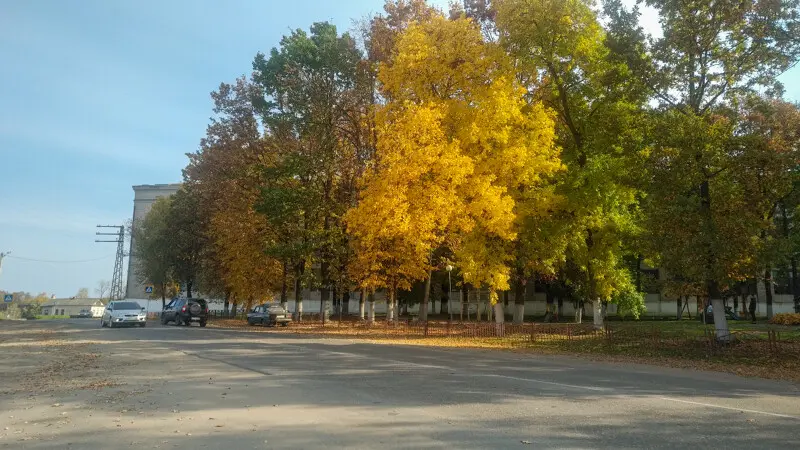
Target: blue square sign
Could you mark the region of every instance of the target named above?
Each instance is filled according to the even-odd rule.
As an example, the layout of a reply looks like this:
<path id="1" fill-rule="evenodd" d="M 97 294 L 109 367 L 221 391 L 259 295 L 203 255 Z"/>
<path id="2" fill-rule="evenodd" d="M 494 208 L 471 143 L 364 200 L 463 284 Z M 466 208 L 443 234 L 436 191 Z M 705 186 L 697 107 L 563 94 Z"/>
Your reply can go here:
<path id="1" fill-rule="evenodd" d="M 13 301 L 13 295 L 11 294 L 5 294 L 4 297 L 4 301 L 5 303 L 9 303 Z"/>

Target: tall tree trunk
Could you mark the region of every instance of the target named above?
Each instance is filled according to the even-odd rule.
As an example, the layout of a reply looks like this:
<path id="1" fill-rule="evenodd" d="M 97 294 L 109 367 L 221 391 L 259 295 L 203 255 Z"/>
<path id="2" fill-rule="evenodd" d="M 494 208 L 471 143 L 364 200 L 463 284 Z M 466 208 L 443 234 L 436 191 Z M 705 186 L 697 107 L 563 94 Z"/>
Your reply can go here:
<path id="1" fill-rule="evenodd" d="M 495 301 L 492 306 L 494 311 L 494 318 L 496 326 L 496 332 L 497 336 L 503 336 L 504 332 L 504 326 L 505 318 L 503 308 L 503 304 L 496 296 L 496 292 L 492 290 L 490 293 L 489 302 Z"/>
<path id="2" fill-rule="evenodd" d="M 386 317 L 387 323 L 392 321 L 396 318 L 394 317 L 395 309 L 395 290 L 391 289 L 389 292 L 389 297 L 387 300 L 387 313 Z"/>
<path id="3" fill-rule="evenodd" d="M 768 266 L 765 270 L 764 275 L 765 298 L 766 300 L 766 310 L 767 320 L 770 320 L 773 316 L 773 304 L 772 281 L 772 272 L 771 267 Z"/>
<path id="4" fill-rule="evenodd" d="M 462 285 L 460 291 L 460 321 L 463 322 L 464 318 L 464 304 L 467 303 L 467 309 L 468 307 L 468 294 L 467 287 L 466 283 L 462 282 Z"/>
<path id="5" fill-rule="evenodd" d="M 350 294 L 349 290 L 345 290 L 342 295 L 341 302 L 341 311 L 342 315 L 347 316 L 349 315 L 349 310 Z"/>
<path id="6" fill-rule="evenodd" d="M 683 302 L 682 297 L 680 294 L 677 298 L 677 320 L 681 320 L 682 318 Z"/>
<path id="7" fill-rule="evenodd" d="M 800 281 L 798 278 L 797 260 L 793 255 L 790 259 L 791 271 L 792 290 L 794 305 L 794 309 L 795 313 L 800 313 Z"/>
<path id="8" fill-rule="evenodd" d="M 706 233 L 709 241 L 706 250 L 706 289 L 712 308 L 717 339 L 727 343 L 730 339 L 730 335 L 724 309 L 718 282 L 715 278 L 714 274 L 716 267 L 716 256 L 711 241 L 715 231 L 712 214 L 711 205 L 710 184 L 707 178 L 700 184 L 701 211 L 705 223 Z"/>
<path id="9" fill-rule="evenodd" d="M 363 290 L 360 292 L 359 301 L 359 319 L 363 321 L 364 319 L 365 321 L 365 294 Z"/>
<path id="10" fill-rule="evenodd" d="M 323 285 L 320 290 L 320 317 L 324 324 L 329 318 L 330 302 L 330 289 L 326 286 Z"/>
<path id="11" fill-rule="evenodd" d="M 192 295 L 192 287 L 193 283 L 191 281 L 187 281 L 186 283 L 186 287 L 187 297 L 189 299 L 193 298 Z"/>
<path id="12" fill-rule="evenodd" d="M 513 322 L 514 324 L 519 325 L 524 322 L 524 314 L 525 304 L 526 286 L 523 269 L 519 268 L 516 274 L 514 285 L 515 292 Z"/>
<path id="13" fill-rule="evenodd" d="M 302 319 L 303 310 L 302 287 L 302 276 L 304 275 L 305 267 L 305 260 L 301 259 L 298 263 L 296 267 L 296 275 L 294 284 L 295 306 L 295 320 L 301 323 Z"/>
<path id="14" fill-rule="evenodd" d="M 237 308 L 238 304 L 238 300 L 235 296 L 232 301 L 231 310 L 231 317 L 235 318 L 237 314 L 238 310 Z"/>
<path id="15" fill-rule="evenodd" d="M 485 305 L 486 315 L 487 322 L 491 322 L 493 319 L 493 310 L 492 297 L 492 293 L 490 290 L 489 296 L 490 297 L 486 299 Z"/>
<path id="16" fill-rule="evenodd" d="M 420 311 L 419 316 L 419 320 L 423 322 L 427 322 L 428 310 L 428 306 L 430 295 L 432 276 L 432 269 L 429 269 L 427 278 L 425 284 L 425 288 L 423 300 Z"/>
<path id="17" fill-rule="evenodd" d="M 288 297 L 287 299 L 288 283 L 288 275 L 289 269 L 287 261 L 283 261 L 283 266 L 282 281 L 280 301 L 281 306 L 285 311 L 287 307 Z"/>
<path id="18" fill-rule="evenodd" d="M 166 283 L 161 282 L 161 288 L 160 286 L 161 291 L 162 303 L 162 311 L 165 309 L 166 305 Z M 227 302 L 227 297 L 226 300 Z"/>
<path id="19" fill-rule="evenodd" d="M 599 330 L 604 328 L 604 323 L 606 306 L 606 302 L 596 299 L 592 302 L 593 306 L 593 323 L 595 329 Z"/>
<path id="20" fill-rule="evenodd" d="M 226 289 L 224 295 L 224 314 L 227 318 L 229 311 L 230 291 Z"/>
<path id="21" fill-rule="evenodd" d="M 320 265 L 320 272 L 322 283 L 320 290 L 320 316 L 324 324 L 329 319 L 330 307 L 330 284 L 328 268 L 328 264 L 326 261 L 322 261 Z"/>
<path id="22" fill-rule="evenodd" d="M 591 256 L 589 258 L 587 265 L 587 280 L 589 292 L 589 299 L 592 303 L 593 309 L 593 319 L 594 329 L 599 330 L 604 328 L 604 312 L 605 306 L 601 300 L 597 298 L 596 289 L 596 281 L 594 278 L 593 266 Z M 594 244 L 593 235 L 593 231 L 589 228 L 587 231 L 586 243 L 589 256 Z"/>
<path id="23" fill-rule="evenodd" d="M 368 298 L 368 312 L 367 319 L 369 323 L 373 323 L 375 319 L 375 312 L 374 293 L 369 293 Z"/>
<path id="24" fill-rule="evenodd" d="M 577 307 L 575 309 L 575 323 L 580 324 L 582 323 L 582 321 L 584 310 L 584 303 L 583 301 L 579 301 L 576 303 Z"/>
<path id="25" fill-rule="evenodd" d="M 563 293 L 557 297 L 557 314 L 556 321 L 560 321 L 561 316 L 563 309 Z"/>
<path id="26" fill-rule="evenodd" d="M 636 272 L 636 282 L 637 292 L 642 292 L 642 286 L 641 281 L 642 269 L 643 257 L 640 253 L 637 257 Z"/>

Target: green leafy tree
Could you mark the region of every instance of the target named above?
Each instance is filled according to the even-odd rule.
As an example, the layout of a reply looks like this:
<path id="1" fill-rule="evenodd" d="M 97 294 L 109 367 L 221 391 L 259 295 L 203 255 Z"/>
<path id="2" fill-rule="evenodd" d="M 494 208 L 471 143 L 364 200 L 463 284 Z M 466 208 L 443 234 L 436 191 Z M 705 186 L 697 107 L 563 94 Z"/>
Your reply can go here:
<path id="1" fill-rule="evenodd" d="M 759 251 L 759 239 L 765 226 L 762 206 L 751 207 L 748 197 L 749 188 L 736 169 L 741 167 L 743 156 L 739 150 L 750 151 L 750 147 L 737 145 L 738 117 L 730 112 L 743 98 L 758 90 L 773 94 L 782 92 L 777 76 L 795 63 L 800 52 L 800 22 L 796 0 L 781 1 L 761 0 L 743 2 L 696 0 L 647 0 L 646 4 L 657 10 L 664 36 L 653 40 L 648 52 L 653 61 L 649 66 L 641 55 L 628 53 L 629 66 L 635 68 L 637 77 L 647 84 L 658 107 L 654 112 L 654 131 L 650 164 L 654 182 L 648 205 L 652 231 L 660 251 L 661 261 L 684 279 L 702 280 L 705 294 L 713 306 L 715 325 L 719 339 L 727 340 L 729 335 L 722 299 L 722 287 L 751 270 L 751 264 Z M 630 37 L 631 49 L 644 46 L 641 29 L 630 21 L 619 24 L 619 35 Z M 617 3 L 609 9 L 619 12 L 623 8 Z"/>
<path id="2" fill-rule="evenodd" d="M 265 96 L 256 103 L 268 133 L 279 145 L 276 160 L 263 168 L 264 181 L 258 206 L 277 233 L 268 248 L 269 252 L 294 265 L 295 293 L 298 313 L 302 313 L 301 286 L 313 287 L 318 281 L 321 293 L 321 312 L 325 318 L 330 309 L 331 290 L 337 285 L 344 289 L 348 251 L 342 218 L 345 212 L 356 200 L 356 180 L 360 175 L 372 144 L 363 119 L 372 100 L 373 90 L 372 78 L 354 39 L 347 33 L 339 35 L 335 26 L 328 23 L 314 23 L 308 33 L 298 29 L 281 40 L 280 48 L 273 48 L 268 57 L 258 53 L 253 64 L 255 81 Z M 319 262 L 319 275 L 307 269 Z"/>
<path id="3" fill-rule="evenodd" d="M 169 219 L 172 200 L 169 196 L 156 199 L 144 219 L 133 224 L 132 230 L 133 236 L 133 251 L 136 256 L 137 264 L 134 268 L 138 282 L 145 284 L 151 284 L 155 287 L 152 295 L 162 298 L 162 309 L 166 304 L 166 298 L 176 295 L 179 290 L 173 276 L 171 254 L 171 237 L 169 233 Z"/>
<path id="4" fill-rule="evenodd" d="M 632 168 L 639 166 L 639 153 L 643 146 L 643 138 L 639 124 L 646 96 L 643 87 L 632 75 L 627 61 L 618 54 L 614 37 L 604 31 L 590 2 L 582 0 L 495 0 L 496 22 L 501 42 L 518 63 L 521 78 L 532 101 L 542 101 L 557 114 L 557 140 L 562 148 L 562 159 L 567 167 L 555 190 L 560 200 L 553 202 L 549 216 L 553 222 L 542 228 L 537 220 L 527 232 L 529 243 L 549 243 L 551 249 L 559 245 L 554 255 L 541 260 L 559 262 L 560 252 L 569 263 L 567 281 L 580 298 L 578 311 L 582 311 L 583 300 L 594 303 L 595 326 L 602 327 L 607 303 L 630 289 L 631 279 L 622 257 L 630 252 L 629 244 L 638 232 L 638 181 Z M 529 264 L 522 260 L 516 264 L 522 268 Z"/>
<path id="5" fill-rule="evenodd" d="M 201 269 L 206 246 L 204 217 L 200 216 L 199 196 L 190 188 L 184 186 L 173 195 L 168 210 L 166 228 L 169 239 L 167 252 L 170 269 L 175 279 L 185 291 L 188 298 L 192 298 Z"/>

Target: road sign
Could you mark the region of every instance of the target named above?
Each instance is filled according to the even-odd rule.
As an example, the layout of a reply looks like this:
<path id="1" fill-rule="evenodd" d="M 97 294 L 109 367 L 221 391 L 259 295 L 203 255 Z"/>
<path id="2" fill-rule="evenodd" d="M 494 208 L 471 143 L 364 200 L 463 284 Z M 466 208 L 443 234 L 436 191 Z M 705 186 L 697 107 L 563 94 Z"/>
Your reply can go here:
<path id="1" fill-rule="evenodd" d="M 4 301 L 5 303 L 9 303 L 13 301 L 13 295 L 11 294 L 5 294 L 4 297 Z"/>
<path id="2" fill-rule="evenodd" d="M 150 294 L 154 293 L 153 292 L 153 286 L 146 286 L 145 289 L 145 293 Z"/>

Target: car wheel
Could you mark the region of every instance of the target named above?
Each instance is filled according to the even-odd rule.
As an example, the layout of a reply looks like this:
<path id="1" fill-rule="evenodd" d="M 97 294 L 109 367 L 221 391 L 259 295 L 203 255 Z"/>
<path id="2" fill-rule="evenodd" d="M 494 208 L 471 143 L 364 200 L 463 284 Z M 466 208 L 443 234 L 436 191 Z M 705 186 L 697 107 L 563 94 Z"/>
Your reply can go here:
<path id="1" fill-rule="evenodd" d="M 280 326 L 284 327 L 288 326 L 288 322 L 284 322 L 280 324 L 282 325 Z"/>
<path id="2" fill-rule="evenodd" d="M 162 315 L 160 319 L 161 326 L 162 325 L 166 325 L 167 323 L 166 316 L 164 315 Z"/>
<path id="3" fill-rule="evenodd" d="M 140 324 L 140 327 L 144 328 L 145 326 L 146 328 L 146 322 L 144 322 Z"/>
<path id="4" fill-rule="evenodd" d="M 207 322 L 205 321 L 201 321 L 199 324 L 200 327 L 206 327 Z"/>
<path id="5" fill-rule="evenodd" d="M 183 323 L 181 323 L 181 319 L 180 317 L 176 315 L 173 322 L 175 326 L 179 326 Z"/>
<path id="6" fill-rule="evenodd" d="M 106 324 L 105 326 L 105 321 L 101 318 L 100 322 L 100 326 L 101 328 L 105 328 Z"/>
<path id="7" fill-rule="evenodd" d="M 266 320 L 267 319 L 262 318 L 261 322 L 261 326 L 268 326 L 268 324 Z"/>
<path id="8" fill-rule="evenodd" d="M 110 320 L 108 323 L 108 327 L 110 328 L 114 328 L 114 324 L 113 321 Z"/>

